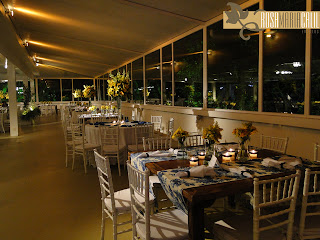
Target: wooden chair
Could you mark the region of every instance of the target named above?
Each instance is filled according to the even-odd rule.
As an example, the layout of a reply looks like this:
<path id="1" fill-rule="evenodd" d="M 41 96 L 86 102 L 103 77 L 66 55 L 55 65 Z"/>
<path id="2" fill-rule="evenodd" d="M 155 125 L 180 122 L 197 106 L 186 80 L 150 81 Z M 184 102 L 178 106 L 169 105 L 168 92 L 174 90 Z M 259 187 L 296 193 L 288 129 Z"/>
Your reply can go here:
<path id="1" fill-rule="evenodd" d="M 112 157 L 117 159 L 118 166 L 119 176 L 121 176 L 121 172 L 120 159 L 123 159 L 123 163 L 125 168 L 125 164 L 126 156 L 125 158 L 126 150 L 126 146 L 121 146 L 119 141 L 120 137 L 119 126 L 101 126 L 100 124 L 99 129 L 100 127 L 101 145 L 101 152 L 103 156 L 107 155 L 109 158 Z"/>
<path id="2" fill-rule="evenodd" d="M 320 161 L 318 157 L 318 153 L 320 146 L 318 143 L 315 143 L 314 146 L 314 162 L 319 162 Z"/>
<path id="3" fill-rule="evenodd" d="M 136 125 L 134 126 L 135 138 L 135 144 L 129 145 L 128 146 L 128 152 L 136 152 L 143 151 L 144 147 L 143 146 L 143 138 L 148 138 L 153 137 L 153 124 L 147 124 L 143 125 Z"/>
<path id="4" fill-rule="evenodd" d="M 197 135 L 192 135 L 187 137 L 185 140 L 185 145 L 186 147 L 201 146 L 205 145 L 205 140 L 203 139 L 201 134 L 195 134 Z"/>
<path id="5" fill-rule="evenodd" d="M 72 135 L 72 131 L 71 127 L 70 122 L 66 121 L 68 120 L 66 119 L 65 118 L 63 122 L 62 120 L 62 124 L 64 136 L 65 141 L 66 155 L 65 164 L 66 162 L 66 168 L 68 165 L 68 155 L 74 156 L 73 155 L 73 146 Z M 79 145 L 81 143 L 80 141 Z"/>
<path id="6" fill-rule="evenodd" d="M 151 116 L 151 123 L 155 124 L 154 125 L 154 131 L 156 131 L 161 132 L 162 128 L 161 130 L 162 126 L 161 127 L 162 122 L 162 116 Z"/>
<path id="7" fill-rule="evenodd" d="M 286 152 L 287 145 L 288 141 L 288 137 L 284 138 L 274 137 L 270 136 L 266 136 L 262 134 L 261 137 L 261 148 L 262 148 L 275 151 L 280 153 L 285 154 Z"/>
<path id="8" fill-rule="evenodd" d="M 170 118 L 169 122 L 168 123 L 168 135 L 171 136 L 172 136 L 174 132 L 173 133 L 174 127 L 174 118 Z"/>
<path id="9" fill-rule="evenodd" d="M 75 156 L 80 154 L 83 158 L 85 173 L 87 173 L 87 156 L 88 152 L 92 152 L 96 148 L 100 149 L 101 147 L 100 145 L 87 143 L 85 139 L 84 128 L 84 126 L 80 124 L 73 124 L 71 125 L 72 131 L 73 153 L 73 157 L 72 170 L 74 169 Z"/>
<path id="10" fill-rule="evenodd" d="M 91 123 L 102 122 L 107 122 L 107 117 L 91 117 L 90 121 Z M 110 119 L 109 122 L 112 122 Z"/>
<path id="11" fill-rule="evenodd" d="M 149 201 L 150 197 L 149 190 L 149 177 L 150 173 L 148 169 L 144 172 L 140 171 L 135 168 L 128 162 L 127 164 L 131 202 L 132 215 L 133 239 L 138 239 L 138 236 L 145 240 L 156 239 L 173 239 L 177 240 L 182 239 L 188 239 L 188 217 L 185 213 L 178 209 L 170 210 L 152 215 L 151 214 L 151 209 Z M 142 202 L 137 196 L 143 197 L 144 201 Z"/>
<path id="12" fill-rule="evenodd" d="M 299 231 L 299 235 L 300 239 L 320 239 L 320 208 L 319 210 L 320 204 L 320 171 L 311 171 L 310 169 L 306 169 L 305 174 L 303 193 L 301 212 L 300 221 Z M 313 220 L 306 224 L 306 219 Z M 309 182 L 311 178 L 311 183 Z"/>
<path id="13" fill-rule="evenodd" d="M 147 138 L 143 137 L 143 151 L 147 151 L 162 150 L 166 150 L 171 148 L 171 138 L 169 137 L 165 137 Z"/>
<path id="14" fill-rule="evenodd" d="M 249 220 L 250 216 L 246 214 L 231 217 L 227 220 L 221 220 L 214 223 L 213 230 L 215 239 L 242 239 L 246 240 L 251 239 L 255 240 L 264 239 L 284 239 L 280 232 L 273 233 L 266 230 L 275 230 L 275 229 L 283 226 L 287 226 L 286 235 L 287 240 L 292 240 L 293 230 L 294 216 L 299 185 L 300 177 L 300 169 L 294 174 L 273 179 L 265 180 L 254 179 L 254 192 L 253 215 Z M 246 225 L 250 225 L 250 221 L 252 221 L 253 231 L 249 231 Z M 269 235 L 260 239 L 262 232 Z"/>
<path id="15" fill-rule="evenodd" d="M 0 124 L 1 132 L 5 133 L 4 122 L 4 115 L 5 115 L 3 111 L 1 109 L 0 112 Z"/>
<path id="16" fill-rule="evenodd" d="M 102 240 L 104 239 L 105 225 L 105 219 L 109 217 L 113 223 L 113 239 L 116 240 L 118 235 L 131 231 L 132 229 L 128 229 L 118 232 L 118 227 L 127 224 L 131 224 L 131 220 L 126 222 L 118 223 L 118 216 L 123 214 L 127 214 L 131 212 L 131 203 L 130 190 L 129 188 L 115 192 L 114 191 L 112 176 L 110 166 L 109 158 L 101 156 L 95 149 L 94 151 L 95 159 L 101 191 L 102 209 L 101 239 Z"/>

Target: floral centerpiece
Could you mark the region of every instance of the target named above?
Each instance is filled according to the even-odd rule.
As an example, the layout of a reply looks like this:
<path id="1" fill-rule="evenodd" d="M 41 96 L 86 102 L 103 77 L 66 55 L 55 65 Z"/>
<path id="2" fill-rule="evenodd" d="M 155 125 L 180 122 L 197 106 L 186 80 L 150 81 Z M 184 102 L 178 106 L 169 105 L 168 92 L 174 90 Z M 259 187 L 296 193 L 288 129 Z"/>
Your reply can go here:
<path id="1" fill-rule="evenodd" d="M 111 72 L 109 76 L 112 78 L 108 80 L 108 89 L 107 93 L 112 99 L 116 99 L 119 117 L 119 122 L 121 119 L 121 97 L 128 95 L 130 91 L 129 92 L 130 86 L 130 80 L 129 73 L 124 71 L 123 71 L 122 75 L 119 71 L 115 76 Z"/>
<path id="2" fill-rule="evenodd" d="M 93 105 L 94 106 L 90 106 L 89 109 L 89 111 L 93 112 L 91 113 L 96 113 L 97 109 L 97 107 Z"/>
<path id="3" fill-rule="evenodd" d="M 215 154 L 214 148 L 214 144 L 217 143 L 219 143 L 219 141 L 222 137 L 221 131 L 223 131 L 223 129 L 219 126 L 218 122 L 215 122 L 207 128 L 206 128 L 203 130 L 203 134 L 202 138 L 208 140 L 209 146 L 209 152 L 213 152 Z"/>
<path id="4" fill-rule="evenodd" d="M 243 127 L 234 129 L 232 133 L 239 138 L 239 142 L 240 148 L 237 158 L 239 161 L 247 160 L 249 156 L 248 155 L 248 148 L 247 144 L 250 139 L 251 135 L 252 135 L 257 132 L 257 130 L 255 126 L 253 126 L 252 122 L 246 122 L 248 123 L 243 123 Z"/>
<path id="5" fill-rule="evenodd" d="M 83 97 L 88 98 L 89 98 L 89 106 L 91 106 L 91 98 L 95 96 L 95 90 L 93 84 L 92 86 L 86 85 L 88 86 L 84 85 L 83 88 L 84 86 L 84 90 L 82 91 Z"/>
<path id="6" fill-rule="evenodd" d="M 73 93 L 74 98 L 77 98 L 79 102 L 79 98 L 82 98 L 82 93 L 81 89 L 75 89 Z"/>
<path id="7" fill-rule="evenodd" d="M 180 126 L 174 133 L 172 136 L 172 139 L 177 139 L 180 145 L 180 147 L 184 148 L 182 147 L 184 147 L 184 142 L 187 136 L 188 138 L 189 134 L 189 133 L 181 128 Z"/>
<path id="8" fill-rule="evenodd" d="M 107 105 L 101 105 L 101 111 L 102 113 L 106 113 L 109 108 L 109 106 Z"/>
<path id="9" fill-rule="evenodd" d="M 8 92 L 3 91 L 5 90 L 0 90 L 0 98 L 1 102 L 6 102 L 9 98 Z"/>
<path id="10" fill-rule="evenodd" d="M 41 111 L 40 108 L 33 105 L 32 105 L 28 107 L 22 112 L 21 119 L 27 121 L 31 121 L 31 122 L 34 126 L 35 121 L 35 118 L 41 115 Z"/>

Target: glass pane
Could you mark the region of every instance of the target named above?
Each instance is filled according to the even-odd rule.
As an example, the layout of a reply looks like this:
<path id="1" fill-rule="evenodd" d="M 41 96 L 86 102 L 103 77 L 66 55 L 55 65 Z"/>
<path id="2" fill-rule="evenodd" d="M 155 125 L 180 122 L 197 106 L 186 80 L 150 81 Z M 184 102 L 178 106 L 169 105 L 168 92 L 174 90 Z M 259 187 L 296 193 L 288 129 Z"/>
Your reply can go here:
<path id="1" fill-rule="evenodd" d="M 81 91 L 84 90 L 84 85 L 87 85 L 92 86 L 93 84 L 93 80 L 91 79 L 74 79 L 73 82 L 73 87 L 74 91 L 76 89 L 81 89 Z M 88 98 L 84 98 L 83 96 L 82 100 L 89 100 Z M 93 98 L 90 99 L 93 100 Z"/>
<path id="2" fill-rule="evenodd" d="M 263 93 L 263 110 L 267 112 L 274 112 L 289 113 L 304 114 L 304 108 L 305 74 L 305 32 L 300 30 L 266 30 L 264 33 L 264 45 L 263 49 L 264 53 L 264 67 L 263 72 L 264 76 Z M 291 1 L 283 0 L 272 0 L 265 2 L 265 10 L 272 11 L 272 10 L 281 11 L 291 10 L 294 11 L 304 11 L 306 8 L 306 1 L 296 0 Z"/>
<path id="3" fill-rule="evenodd" d="M 72 79 L 62 79 L 62 101 L 72 101 Z"/>
<path id="4" fill-rule="evenodd" d="M 312 33 L 312 51 L 311 56 L 312 54 L 311 67 L 311 102 L 310 111 L 311 115 L 320 115 L 320 71 L 319 67 L 320 61 L 320 31 L 318 30 L 313 30 Z M 313 11 L 320 11 L 320 1 L 318 0 L 314 0 L 313 3 Z"/>
<path id="5" fill-rule="evenodd" d="M 162 49 L 162 64 L 163 84 L 163 104 L 166 105 L 172 105 L 172 45 L 168 45 Z"/>
<path id="6" fill-rule="evenodd" d="M 251 34 L 251 38 L 248 42 L 239 37 L 239 30 L 224 30 L 222 21 L 220 21 L 208 27 L 208 50 L 207 54 L 208 60 L 208 108 L 232 109 L 256 111 L 258 108 L 257 100 L 258 86 L 258 70 L 259 48 L 259 35 L 245 32 L 245 34 Z M 258 6 L 248 9 L 250 11 L 258 10 Z"/>
<path id="7" fill-rule="evenodd" d="M 131 66 L 131 63 L 127 64 L 127 71 L 129 74 L 130 79 L 132 80 Z M 130 95 L 128 95 L 128 99 L 129 101 L 132 100 L 132 82 L 131 80 L 131 84 Z"/>
<path id="8" fill-rule="evenodd" d="M 133 98 L 134 102 L 141 103 L 143 103 L 144 99 L 143 88 L 144 88 L 143 81 L 143 59 L 141 58 L 132 63 L 132 71 L 133 89 Z"/>
<path id="9" fill-rule="evenodd" d="M 40 103 L 42 101 L 61 101 L 60 83 L 60 79 L 42 79 L 38 81 L 39 99 Z"/>
<path id="10" fill-rule="evenodd" d="M 120 73 L 123 73 L 124 70 L 126 73 L 126 65 L 125 65 L 119 68 L 119 70 Z"/>
<path id="11" fill-rule="evenodd" d="M 174 43 L 174 55 L 175 87 L 175 96 L 174 100 L 176 106 L 202 107 L 203 93 L 203 50 L 203 31 L 201 30 Z"/>
<path id="12" fill-rule="evenodd" d="M 154 104 L 156 105 L 161 104 L 161 86 L 160 65 L 160 50 L 158 50 L 154 52 L 147 55 L 146 55 L 145 59 L 146 79 L 147 90 L 146 95 L 146 100 L 147 104 Z"/>

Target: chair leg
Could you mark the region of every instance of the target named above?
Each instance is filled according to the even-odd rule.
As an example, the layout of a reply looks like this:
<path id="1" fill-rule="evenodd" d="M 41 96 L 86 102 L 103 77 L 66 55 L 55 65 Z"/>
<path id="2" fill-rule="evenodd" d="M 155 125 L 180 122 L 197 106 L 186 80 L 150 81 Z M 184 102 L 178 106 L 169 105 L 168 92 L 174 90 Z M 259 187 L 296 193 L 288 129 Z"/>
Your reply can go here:
<path id="1" fill-rule="evenodd" d="M 83 159 L 84 165 L 85 175 L 87 172 L 87 165 L 86 167 L 87 163 L 86 157 L 87 151 L 84 150 L 83 155 Z"/>
<path id="2" fill-rule="evenodd" d="M 118 235 L 117 230 L 117 223 L 118 219 L 117 221 L 117 216 L 115 213 L 113 216 L 113 239 L 116 240 L 117 240 L 117 233 Z"/>
<path id="3" fill-rule="evenodd" d="M 72 166 L 72 170 L 74 170 L 74 166 L 75 158 L 75 151 L 73 149 L 73 159 Z"/>
<path id="4" fill-rule="evenodd" d="M 119 176 L 121 176 L 121 171 L 120 160 L 120 156 L 119 151 L 117 155 L 118 166 Z"/>
<path id="5" fill-rule="evenodd" d="M 66 168 L 68 165 L 68 145 L 66 145 Z"/>
<path id="6" fill-rule="evenodd" d="M 105 226 L 105 220 L 106 218 L 104 210 L 104 204 L 102 201 L 102 217 L 101 232 L 101 240 L 104 240 Z"/>

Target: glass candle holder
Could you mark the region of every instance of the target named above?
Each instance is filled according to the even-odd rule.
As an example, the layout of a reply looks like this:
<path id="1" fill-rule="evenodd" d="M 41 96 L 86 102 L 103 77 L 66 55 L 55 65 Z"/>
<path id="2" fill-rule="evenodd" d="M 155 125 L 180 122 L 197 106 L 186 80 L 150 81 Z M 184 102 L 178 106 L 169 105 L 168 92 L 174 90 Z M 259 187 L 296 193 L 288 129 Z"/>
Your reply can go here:
<path id="1" fill-rule="evenodd" d="M 198 166 L 199 165 L 199 161 L 198 157 L 192 156 L 192 158 L 191 156 L 189 160 L 190 162 L 190 166 Z"/>

